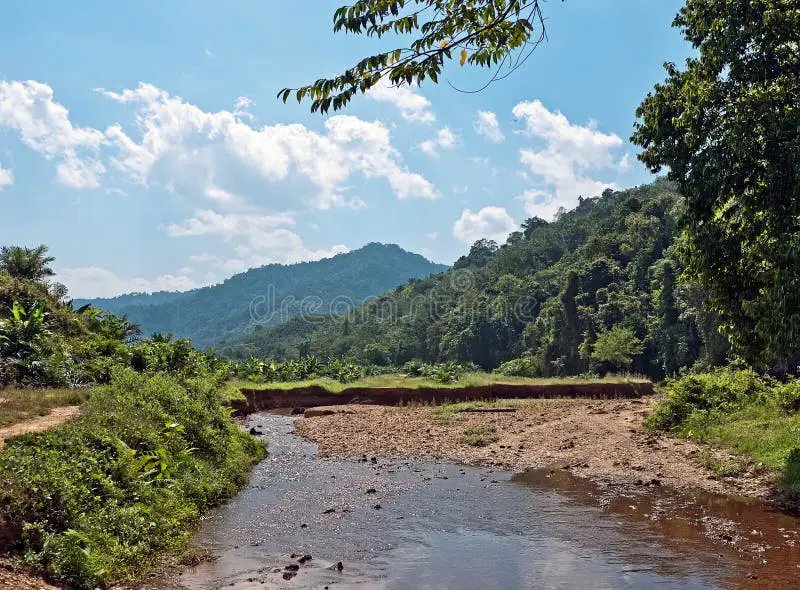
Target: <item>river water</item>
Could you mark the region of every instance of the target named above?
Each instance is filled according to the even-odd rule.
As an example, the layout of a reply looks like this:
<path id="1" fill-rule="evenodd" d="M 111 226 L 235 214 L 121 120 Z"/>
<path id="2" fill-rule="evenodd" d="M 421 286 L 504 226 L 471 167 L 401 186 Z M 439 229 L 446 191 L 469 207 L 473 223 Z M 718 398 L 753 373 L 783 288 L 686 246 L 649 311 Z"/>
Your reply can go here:
<path id="1" fill-rule="evenodd" d="M 559 470 L 536 470 L 520 474 L 465 467 L 446 462 L 356 457 L 341 459 L 318 458 L 315 445 L 292 434 L 295 418 L 264 414 L 249 416 L 246 427 L 260 426 L 269 445 L 269 457 L 255 468 L 249 486 L 230 502 L 205 517 L 195 541 L 215 557 L 181 574 L 178 585 L 188 589 L 303 588 L 447 589 L 574 588 L 611 589 L 800 588 L 800 521 L 756 504 L 704 495 L 689 496 L 661 489 L 635 489 L 595 484 Z"/>

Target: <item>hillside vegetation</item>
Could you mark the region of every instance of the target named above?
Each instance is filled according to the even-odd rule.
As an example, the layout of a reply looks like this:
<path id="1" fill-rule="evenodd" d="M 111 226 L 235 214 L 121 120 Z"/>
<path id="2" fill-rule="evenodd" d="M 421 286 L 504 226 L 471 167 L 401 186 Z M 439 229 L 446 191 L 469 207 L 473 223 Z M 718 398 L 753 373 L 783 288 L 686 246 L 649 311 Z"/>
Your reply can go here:
<path id="1" fill-rule="evenodd" d="M 141 327 L 143 334 L 172 333 L 179 338 L 189 338 L 197 348 L 216 346 L 255 330 L 280 323 L 304 310 L 319 313 L 342 312 L 350 305 L 359 304 L 368 297 L 378 295 L 411 278 L 421 278 L 446 270 L 446 266 L 433 263 L 421 256 L 404 250 L 395 245 L 372 243 L 357 250 L 318 261 L 288 265 L 272 264 L 238 274 L 217 285 L 180 293 L 130 294 L 111 299 L 80 299 L 73 302 L 76 308 L 87 304 L 124 316 Z"/>
<path id="2" fill-rule="evenodd" d="M 481 240 L 447 272 L 424 279 L 412 280 L 340 317 L 300 317 L 280 326 L 258 332 L 221 348 L 222 353 L 238 358 L 257 356 L 297 357 L 310 352 L 320 356 L 341 355 L 361 362 L 400 365 L 415 358 L 433 362 L 449 360 L 471 361 L 482 367 L 527 376 L 554 376 L 629 371 L 658 379 L 695 364 L 710 366 L 725 363 L 728 347 L 711 314 L 704 311 L 704 293 L 694 284 L 677 280 L 683 268 L 679 257 L 678 229 L 682 201 L 671 183 L 660 179 L 653 184 L 582 200 L 579 206 L 550 222 L 532 217 L 501 246 Z"/>

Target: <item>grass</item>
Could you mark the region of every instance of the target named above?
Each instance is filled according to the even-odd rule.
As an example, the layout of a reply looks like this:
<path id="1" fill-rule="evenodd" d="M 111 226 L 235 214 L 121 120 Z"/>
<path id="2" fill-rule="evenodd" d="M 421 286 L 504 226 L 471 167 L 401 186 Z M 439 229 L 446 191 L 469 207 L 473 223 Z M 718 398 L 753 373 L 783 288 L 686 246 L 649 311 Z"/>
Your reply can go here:
<path id="1" fill-rule="evenodd" d="M 800 446 L 800 414 L 787 415 L 773 404 L 750 406 L 731 414 L 719 415 L 701 423 L 697 421 L 689 427 L 692 437 L 701 441 L 726 448 L 736 453 L 750 455 L 756 462 L 778 469 L 784 466 L 791 451 Z"/>
<path id="2" fill-rule="evenodd" d="M 558 400 L 526 399 L 506 399 L 502 400 L 489 400 L 469 401 L 452 403 L 446 402 L 433 404 L 434 407 L 432 417 L 440 423 L 448 424 L 456 421 L 465 419 L 465 414 L 472 410 L 480 409 L 503 408 L 519 408 L 530 407 L 546 403 L 552 403 Z M 416 404 L 410 404 L 409 407 L 414 407 Z"/>
<path id="3" fill-rule="evenodd" d="M 386 374 L 366 377 L 350 383 L 342 383 L 329 378 L 324 378 L 301 381 L 267 383 L 263 384 L 240 380 L 230 382 L 229 387 L 257 389 L 279 389 L 284 390 L 318 385 L 335 394 L 352 387 L 397 388 L 407 388 L 412 389 L 430 387 L 456 389 L 473 386 L 508 385 L 540 385 L 606 383 L 647 383 L 647 379 L 628 376 L 619 376 L 589 379 L 575 378 L 544 378 L 540 379 L 504 376 L 490 373 L 475 372 L 465 374 L 457 382 L 444 384 L 430 378 L 412 377 L 402 374 Z"/>
<path id="4" fill-rule="evenodd" d="M 750 462 L 768 467 L 779 473 L 778 489 L 787 506 L 800 510 L 800 414 L 794 408 L 798 379 L 784 385 L 747 370 L 739 370 L 728 368 L 705 374 L 690 374 L 668 383 L 666 387 L 667 395 L 646 421 L 646 426 L 671 432 L 677 435 L 726 449 L 743 457 L 739 461 L 721 461 L 708 452 L 701 455 L 701 463 L 718 477 L 740 473 Z"/>
<path id="5" fill-rule="evenodd" d="M 93 390 L 80 418 L 45 432 L 27 434 L 10 440 L 0 455 L 0 549 L 11 551 L 51 581 L 83 590 L 133 581 L 154 565 L 161 554 L 182 548 L 190 538 L 202 513 L 239 489 L 246 482 L 251 466 L 264 456 L 264 446 L 237 427 L 219 401 L 216 378 L 175 379 L 162 374 L 143 376 L 128 369 L 114 373 L 110 384 Z"/>
<path id="6" fill-rule="evenodd" d="M 484 425 L 465 429 L 458 443 L 476 447 L 484 447 L 499 440 L 496 426 L 492 425 Z"/>
<path id="7" fill-rule="evenodd" d="M 9 389 L 0 389 L 0 428 L 14 424 L 34 417 L 47 415 L 53 408 L 82 404 L 90 397 L 90 389 L 23 389 L 11 388 Z"/>

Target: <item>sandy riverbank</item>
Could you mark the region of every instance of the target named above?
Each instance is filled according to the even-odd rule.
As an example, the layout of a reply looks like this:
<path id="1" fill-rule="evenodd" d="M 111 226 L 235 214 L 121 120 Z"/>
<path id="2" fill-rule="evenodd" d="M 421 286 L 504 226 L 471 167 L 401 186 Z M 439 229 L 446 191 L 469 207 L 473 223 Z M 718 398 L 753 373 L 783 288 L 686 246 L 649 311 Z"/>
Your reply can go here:
<path id="1" fill-rule="evenodd" d="M 698 444 L 643 430 L 642 423 L 655 402 L 653 396 L 639 400 L 536 400 L 514 401 L 501 405 L 515 410 L 507 412 L 455 413 L 442 419 L 440 410 L 432 406 L 414 407 L 389 407 L 354 405 L 329 408 L 336 413 L 297 420 L 297 433 L 319 444 L 321 455 L 362 454 L 370 456 L 446 458 L 471 465 L 487 465 L 520 470 L 533 466 L 560 465 L 578 475 L 593 477 L 613 476 L 627 478 L 638 485 L 667 485 L 678 489 L 695 488 L 711 492 L 760 498 L 769 497 L 773 475 L 765 469 L 753 466 L 745 467 L 737 476 L 720 478 L 707 468 L 710 453 Z M 460 442 L 465 429 L 489 425 L 495 427 L 498 440 L 486 446 L 476 447 Z M 722 451 L 713 451 L 711 460 L 727 461 L 733 458 Z"/>

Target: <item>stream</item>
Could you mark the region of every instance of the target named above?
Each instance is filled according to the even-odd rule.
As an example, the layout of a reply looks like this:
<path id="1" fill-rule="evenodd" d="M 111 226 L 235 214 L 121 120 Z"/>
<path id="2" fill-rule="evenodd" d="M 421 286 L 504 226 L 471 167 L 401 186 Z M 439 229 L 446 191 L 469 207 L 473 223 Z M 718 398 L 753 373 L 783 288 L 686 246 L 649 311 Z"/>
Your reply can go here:
<path id="1" fill-rule="evenodd" d="M 701 494 L 689 495 L 660 488 L 617 487 L 612 481 L 603 486 L 559 470 L 544 469 L 519 473 L 467 467 L 443 461 L 375 458 L 369 457 L 319 458 L 314 444 L 292 434 L 295 417 L 255 413 L 246 420 L 246 428 L 256 426 L 269 444 L 269 456 L 254 469 L 249 486 L 228 503 L 205 516 L 194 541 L 214 557 L 182 572 L 176 582 L 185 589 L 316 588 L 410 589 L 431 588 L 572 588 L 613 589 L 800 588 L 800 521 L 756 503 Z"/>

